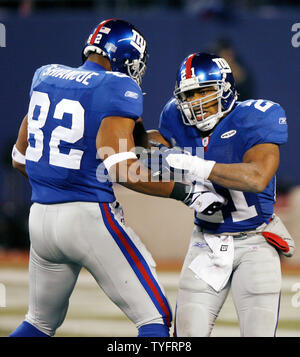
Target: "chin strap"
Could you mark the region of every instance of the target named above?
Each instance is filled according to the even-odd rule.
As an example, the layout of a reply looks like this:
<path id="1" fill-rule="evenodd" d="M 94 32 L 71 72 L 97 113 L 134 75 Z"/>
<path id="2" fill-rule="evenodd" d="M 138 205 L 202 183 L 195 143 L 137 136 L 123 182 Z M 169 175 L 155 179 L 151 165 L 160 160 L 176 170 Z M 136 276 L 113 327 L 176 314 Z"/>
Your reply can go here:
<path id="1" fill-rule="evenodd" d="M 201 131 L 208 131 L 213 129 L 218 123 L 222 117 L 223 115 L 218 114 L 214 115 L 216 116 L 215 118 L 211 118 L 209 122 L 206 123 L 201 121 L 200 122 L 196 124 L 197 129 Z"/>

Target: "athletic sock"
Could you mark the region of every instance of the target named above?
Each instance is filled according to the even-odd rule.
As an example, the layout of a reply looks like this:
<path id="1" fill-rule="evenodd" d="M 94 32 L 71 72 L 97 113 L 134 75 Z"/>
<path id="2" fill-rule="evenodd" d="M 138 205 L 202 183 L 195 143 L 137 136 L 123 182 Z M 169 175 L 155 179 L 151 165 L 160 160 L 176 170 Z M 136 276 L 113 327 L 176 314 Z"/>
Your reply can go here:
<path id="1" fill-rule="evenodd" d="M 23 321 L 22 324 L 17 327 L 9 336 L 10 337 L 51 337 L 46 334 L 42 332 L 32 325 L 26 321 Z"/>
<path id="2" fill-rule="evenodd" d="M 169 327 L 165 325 L 161 324 L 148 324 L 140 327 L 139 330 L 138 337 L 169 337 Z"/>

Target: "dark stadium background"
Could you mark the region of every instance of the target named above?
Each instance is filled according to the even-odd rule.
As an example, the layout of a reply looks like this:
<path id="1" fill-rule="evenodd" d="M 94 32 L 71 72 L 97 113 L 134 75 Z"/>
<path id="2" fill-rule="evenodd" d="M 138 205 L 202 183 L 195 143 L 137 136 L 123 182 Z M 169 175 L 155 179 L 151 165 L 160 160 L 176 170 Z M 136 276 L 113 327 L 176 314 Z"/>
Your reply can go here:
<path id="1" fill-rule="evenodd" d="M 264 98 L 280 103 L 286 111 L 289 125 L 289 142 L 281 148 L 281 162 L 277 177 L 278 194 L 286 194 L 300 183 L 299 134 L 300 130 L 299 107 L 300 77 L 300 47 L 292 47 L 292 26 L 300 21 L 300 7 L 298 1 L 218 1 L 160 0 L 62 1 L 26 1 L 0 1 L 0 21 L 6 27 L 6 47 L 0 47 L 0 85 L 1 89 L 0 104 L 0 248 L 28 248 L 27 217 L 30 204 L 30 188 L 27 182 L 11 168 L 10 152 L 17 135 L 18 128 L 27 110 L 29 89 L 34 71 L 39 66 L 50 63 L 59 63 L 75 66 L 80 65 L 82 46 L 93 26 L 105 18 L 118 17 L 134 23 L 144 34 L 147 40 L 150 54 L 147 71 L 143 84 L 145 95 L 143 120 L 147 129 L 157 127 L 161 109 L 171 95 L 174 88 L 176 71 L 183 58 L 192 52 L 204 50 L 216 50 L 217 42 L 231 46 L 248 77 L 239 89 L 241 93 L 241 99 L 254 98 Z"/>
<path id="2" fill-rule="evenodd" d="M 74 66 L 80 66 L 82 46 L 93 26 L 104 19 L 116 17 L 132 22 L 143 32 L 147 40 L 150 54 L 147 72 L 143 82 L 145 95 L 143 120 L 147 129 L 157 128 L 160 111 L 173 92 L 176 71 L 183 58 L 196 51 L 214 51 L 222 55 L 235 54 L 235 62 L 232 66 L 242 100 L 250 98 L 257 99 L 263 98 L 280 103 L 286 112 L 289 125 L 289 142 L 281 148 L 281 162 L 277 177 L 277 202 L 274 209 L 287 226 L 296 243 L 296 252 L 293 258 L 282 258 L 283 277 L 281 295 L 281 306 L 277 337 L 300 337 L 300 215 L 300 173 L 299 144 L 300 122 L 299 114 L 300 72 L 300 0 L 5 0 L 0 0 L 0 32 L 5 25 L 6 47 L 2 47 L 4 33 L 0 33 L 0 337 L 9 335 L 24 318 L 28 307 L 28 217 L 30 205 L 30 187 L 27 181 L 11 167 L 11 149 L 16 139 L 19 126 L 27 110 L 32 76 L 37 67 L 51 63 L 58 63 Z M 126 222 L 135 230 L 156 260 L 158 274 L 174 313 L 175 309 L 180 270 L 189 242 L 190 234 L 193 228 L 193 212 L 179 202 L 138 194 L 121 187 L 115 187 L 124 209 Z M 106 296 L 89 273 L 83 268 L 71 298 L 67 318 L 55 336 L 82 336 L 87 337 L 136 336 L 136 328 L 128 319 Z M 240 335 L 234 304 L 230 293 L 213 330 L 213 337 L 234 337 Z"/>

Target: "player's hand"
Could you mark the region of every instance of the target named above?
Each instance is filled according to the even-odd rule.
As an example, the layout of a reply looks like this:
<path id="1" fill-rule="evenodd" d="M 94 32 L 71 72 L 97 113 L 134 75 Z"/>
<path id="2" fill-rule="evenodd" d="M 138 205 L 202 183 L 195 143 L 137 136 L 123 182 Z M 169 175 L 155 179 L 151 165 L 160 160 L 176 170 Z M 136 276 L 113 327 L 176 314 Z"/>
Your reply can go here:
<path id="1" fill-rule="evenodd" d="M 191 191 L 183 202 L 189 207 L 193 209 L 198 213 L 201 213 L 207 215 L 212 215 L 216 212 L 220 210 L 223 206 L 227 204 L 227 200 L 225 198 L 218 194 L 205 189 L 205 187 L 201 184 L 196 184 L 191 186 Z"/>
<path id="2" fill-rule="evenodd" d="M 185 174 L 188 173 L 183 170 L 171 167 L 166 160 L 169 155 L 174 154 L 189 155 L 189 153 L 178 147 L 169 148 L 161 144 L 155 148 L 148 149 L 144 149 L 139 155 L 139 159 L 151 172 L 153 178 L 165 179 L 169 179 L 179 181 L 185 181 Z"/>
<path id="3" fill-rule="evenodd" d="M 191 180 L 200 181 L 204 179 L 208 179 L 209 176 L 215 164 L 215 161 L 205 160 L 199 157 L 190 155 L 186 155 L 178 153 L 170 153 L 166 158 L 168 165 L 174 169 L 185 170 L 188 174 Z"/>

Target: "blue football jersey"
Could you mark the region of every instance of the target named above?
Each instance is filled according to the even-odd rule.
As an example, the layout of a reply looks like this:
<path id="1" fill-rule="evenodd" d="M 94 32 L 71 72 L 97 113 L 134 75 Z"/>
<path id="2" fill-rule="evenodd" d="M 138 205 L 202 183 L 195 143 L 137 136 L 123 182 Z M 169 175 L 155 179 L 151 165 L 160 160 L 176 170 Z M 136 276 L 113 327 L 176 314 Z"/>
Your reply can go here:
<path id="1" fill-rule="evenodd" d="M 254 145 L 265 143 L 284 144 L 287 140 L 287 124 L 285 112 L 279 104 L 265 100 L 249 100 L 236 103 L 232 111 L 220 121 L 208 138 L 201 138 L 199 131 L 196 127 L 184 125 L 181 115 L 177 108 L 175 99 L 171 98 L 162 111 L 159 124 L 159 131 L 172 145 L 176 145 L 186 149 L 194 155 L 202 155 L 205 159 L 228 164 L 242 162 L 244 154 Z M 228 204 L 211 216 L 195 213 L 195 224 L 211 232 L 217 233 L 228 232 L 237 232 L 254 229 L 272 217 L 275 200 L 276 180 L 274 176 L 263 192 L 259 193 L 244 192 L 228 189 L 216 184 L 212 183 L 210 188 L 228 199 Z"/>
<path id="2" fill-rule="evenodd" d="M 26 169 L 32 189 L 32 201 L 46 204 L 76 201 L 105 202 L 113 202 L 115 198 L 112 186 L 108 176 L 98 175 L 97 170 L 103 162 L 97 157 L 96 140 L 97 132 L 104 117 L 115 116 L 137 119 L 142 115 L 143 105 L 143 99 L 140 87 L 129 77 L 121 73 L 107 71 L 101 66 L 87 60 L 80 68 L 73 68 L 61 65 L 49 65 L 38 68 L 34 75 L 30 92 L 30 101 L 28 113 L 28 147 L 26 151 Z"/>

